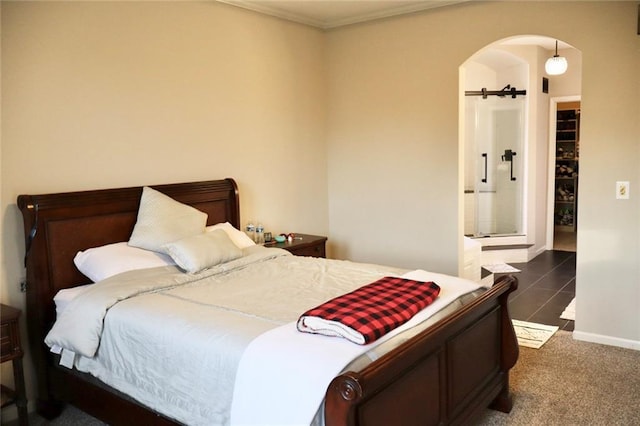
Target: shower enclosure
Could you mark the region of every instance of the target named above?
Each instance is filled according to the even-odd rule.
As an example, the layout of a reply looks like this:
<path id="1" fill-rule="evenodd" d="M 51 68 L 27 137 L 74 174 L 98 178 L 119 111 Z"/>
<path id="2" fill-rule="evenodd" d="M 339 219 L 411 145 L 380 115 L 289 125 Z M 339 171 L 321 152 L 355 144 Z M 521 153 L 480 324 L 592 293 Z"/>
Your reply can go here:
<path id="1" fill-rule="evenodd" d="M 465 203 L 471 203 L 465 211 L 473 217 L 465 217 L 465 234 L 472 237 L 513 236 L 523 234 L 523 192 L 525 176 L 524 163 L 524 150 L 526 91 L 518 91 L 508 85 L 500 91 L 466 91 L 466 144 Z"/>

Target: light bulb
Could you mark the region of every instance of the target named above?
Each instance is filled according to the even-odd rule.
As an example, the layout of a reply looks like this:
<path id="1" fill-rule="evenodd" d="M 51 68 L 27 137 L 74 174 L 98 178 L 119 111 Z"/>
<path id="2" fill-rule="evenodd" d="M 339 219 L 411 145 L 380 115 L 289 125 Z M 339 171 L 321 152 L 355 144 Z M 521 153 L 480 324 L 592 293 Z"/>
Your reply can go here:
<path id="1" fill-rule="evenodd" d="M 552 75 L 560 75 L 566 72 L 568 65 L 566 58 L 556 55 L 548 59 L 545 64 L 545 69 L 547 74 Z"/>

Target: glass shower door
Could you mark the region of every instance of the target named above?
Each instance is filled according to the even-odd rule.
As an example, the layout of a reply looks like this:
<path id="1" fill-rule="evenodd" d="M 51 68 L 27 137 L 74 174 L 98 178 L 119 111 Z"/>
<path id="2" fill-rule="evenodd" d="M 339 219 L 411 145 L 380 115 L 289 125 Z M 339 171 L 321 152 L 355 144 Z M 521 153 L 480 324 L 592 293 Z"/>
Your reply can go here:
<path id="1" fill-rule="evenodd" d="M 516 98 L 491 96 L 485 99 L 481 97 L 467 97 L 467 120 L 472 120 L 473 124 L 467 127 L 468 148 L 467 159 L 472 163 L 467 166 L 467 171 L 473 170 L 473 190 L 475 207 L 474 228 L 473 237 L 523 235 L 523 230 L 524 138 L 525 97 Z"/>

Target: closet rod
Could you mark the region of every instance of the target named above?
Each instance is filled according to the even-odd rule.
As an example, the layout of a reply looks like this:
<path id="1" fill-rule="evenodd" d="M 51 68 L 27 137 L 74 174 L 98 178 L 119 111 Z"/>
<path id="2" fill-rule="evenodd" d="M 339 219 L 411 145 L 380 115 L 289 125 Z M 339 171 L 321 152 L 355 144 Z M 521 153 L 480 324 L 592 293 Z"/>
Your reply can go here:
<path id="1" fill-rule="evenodd" d="M 465 91 L 465 96 L 482 96 L 484 100 L 489 96 L 493 95 L 501 97 L 508 95 L 515 99 L 517 95 L 526 95 L 526 90 L 516 90 L 516 88 L 508 85 L 501 90 L 489 91 L 485 88 L 479 91 Z"/>

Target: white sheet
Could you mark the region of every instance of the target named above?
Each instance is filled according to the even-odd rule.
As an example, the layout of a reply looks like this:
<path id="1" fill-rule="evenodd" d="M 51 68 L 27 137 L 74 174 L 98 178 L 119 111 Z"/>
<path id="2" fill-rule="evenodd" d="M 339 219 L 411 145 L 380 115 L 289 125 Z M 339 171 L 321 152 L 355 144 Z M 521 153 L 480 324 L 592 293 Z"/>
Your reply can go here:
<path id="1" fill-rule="evenodd" d="M 231 411 L 231 425 L 310 425 L 331 381 L 351 360 L 402 332 L 426 320 L 461 296 L 480 288 L 475 282 L 419 270 L 403 274 L 404 278 L 420 281 L 435 281 L 442 288 L 438 299 L 417 314 L 407 323 L 368 345 L 359 345 L 342 338 L 308 334 L 297 331 L 295 321 L 264 333 L 252 341 L 244 352 L 237 372 Z M 277 391 L 272 387 L 277 383 Z"/>

